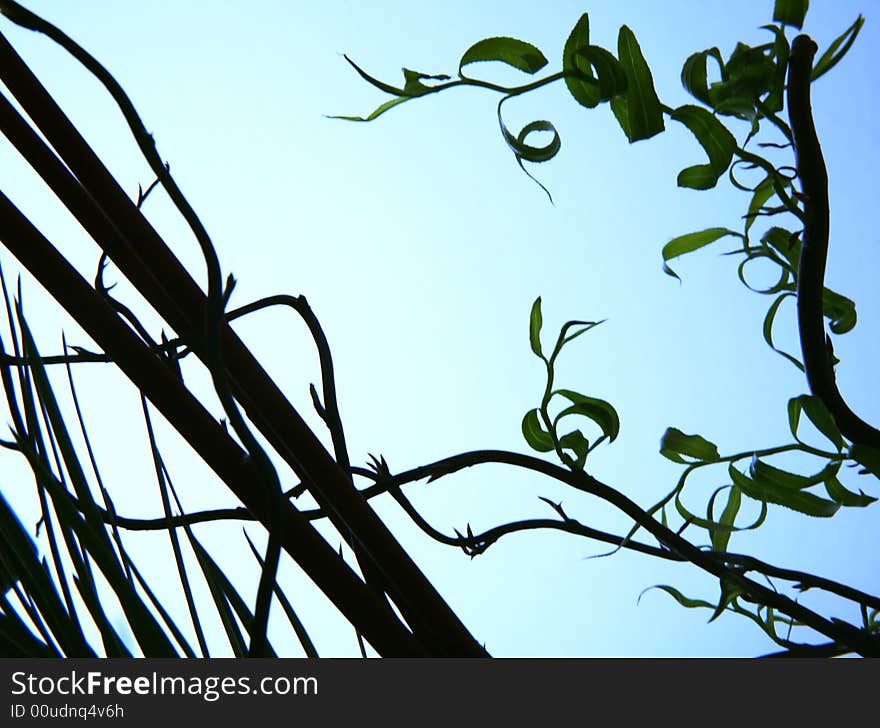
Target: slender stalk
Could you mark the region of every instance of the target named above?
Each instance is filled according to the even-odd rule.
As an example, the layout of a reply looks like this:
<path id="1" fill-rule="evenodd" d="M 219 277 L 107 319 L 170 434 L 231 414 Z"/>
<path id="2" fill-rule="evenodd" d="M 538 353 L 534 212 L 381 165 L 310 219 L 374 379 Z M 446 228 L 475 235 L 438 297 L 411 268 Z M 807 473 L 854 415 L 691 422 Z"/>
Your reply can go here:
<path id="1" fill-rule="evenodd" d="M 793 42 L 790 58 L 788 92 L 789 116 L 793 133 L 798 175 L 802 185 L 804 216 L 804 232 L 799 263 L 797 299 L 798 322 L 805 372 L 812 393 L 821 399 L 833 416 L 842 434 L 854 443 L 864 444 L 880 450 L 880 432 L 852 411 L 842 396 L 836 384 L 830 341 L 825 332 L 823 313 L 824 279 L 829 242 L 830 218 L 827 171 L 812 115 L 810 91 L 811 87 L 812 61 L 818 46 L 809 36 L 799 35 Z"/>

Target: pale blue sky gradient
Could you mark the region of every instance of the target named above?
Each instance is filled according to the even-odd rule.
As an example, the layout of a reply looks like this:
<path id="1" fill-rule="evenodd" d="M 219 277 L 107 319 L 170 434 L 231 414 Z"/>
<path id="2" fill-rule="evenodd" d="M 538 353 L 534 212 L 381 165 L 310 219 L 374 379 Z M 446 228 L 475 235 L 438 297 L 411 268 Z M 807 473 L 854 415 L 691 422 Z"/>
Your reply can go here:
<path id="1" fill-rule="evenodd" d="M 305 294 L 324 326 L 335 357 L 340 404 L 354 464 L 381 453 L 396 472 L 472 448 L 528 449 L 519 430 L 523 413 L 540 403 L 544 374 L 528 343 L 528 313 L 535 296 L 542 295 L 547 338 L 567 319 L 609 320 L 568 347 L 560 363 L 557 384 L 613 402 L 621 417 L 621 437 L 590 456 L 589 471 L 647 507 L 672 488 L 681 469 L 658 455 L 658 440 L 668 425 L 709 437 L 726 453 L 787 443 L 787 399 L 807 391 L 802 374 L 763 344 L 760 325 L 770 300 L 744 290 L 723 242 L 675 264 L 683 284 L 663 274 L 659 250 L 673 236 L 713 226 L 739 227 L 749 199 L 724 181 L 707 193 L 676 188 L 678 170 L 703 161 L 703 150 L 682 126 L 630 147 L 606 106 L 587 112 L 559 84 L 505 105 L 511 129 L 537 119 L 551 119 L 563 138 L 557 159 L 529 169 L 552 191 L 555 205 L 517 167 L 497 128 L 494 94 L 466 88 L 411 102 L 368 125 L 329 120 L 327 114 L 366 114 L 387 98 L 363 82 L 339 54 L 346 53 L 378 78 L 397 83 L 402 65 L 428 73 L 455 73 L 461 52 L 487 35 L 512 35 L 540 46 L 556 70 L 567 33 L 583 11 L 590 13 L 593 42 L 614 50 L 619 26 L 631 26 L 653 71 L 659 97 L 669 107 L 691 102 L 678 77 L 688 54 L 717 45 L 726 57 L 739 39 L 754 45 L 769 40 L 772 0 L 644 2 L 335 2 L 34 2 L 29 6 L 64 29 L 106 65 L 127 90 L 179 182 L 212 234 L 224 268 L 239 280 L 232 306 L 275 293 Z M 478 639 L 495 655 L 584 656 L 755 655 L 774 648 L 752 623 L 726 615 L 707 626 L 707 612 L 684 610 L 659 591 L 638 595 L 651 584 L 671 583 L 692 597 L 715 599 L 717 582 L 692 568 L 632 554 L 589 560 L 606 547 L 566 534 L 534 532 L 507 537 L 476 559 L 430 541 L 391 503 L 376 501 L 376 508 Z M 823 48 L 863 12 L 867 24 L 849 56 L 814 88 L 814 109 L 831 176 L 833 230 L 827 284 L 858 302 L 859 325 L 835 342 L 840 388 L 866 420 L 880 422 L 876 371 L 880 360 L 876 170 L 879 164 L 875 50 L 880 42 L 880 6 L 875 2 L 815 0 L 805 28 Z M 628 520 L 596 501 L 530 475 L 491 465 L 407 490 L 428 521 L 448 533 L 471 524 L 475 532 L 512 519 L 553 516 L 537 495 L 562 501 L 569 515 L 598 528 L 625 533 Z M 832 521 L 808 519 L 774 507 L 760 532 L 734 536 L 731 547 L 782 565 L 820 573 L 875 593 L 880 589 L 875 508 L 842 510 Z M 118 112 L 98 84 L 50 41 L 2 22 L 5 33 L 131 193 L 152 180 Z M 86 364 L 77 380 L 114 418 L 91 417 L 99 459 L 120 513 L 153 517 L 162 513 L 134 392 L 104 366 Z M 235 325 L 316 430 L 307 384 L 319 381 L 316 358 L 305 328 L 288 312 L 271 310 Z M 2 141 L 0 175 L 4 189 L 91 279 L 98 251 Z M 356 655 L 353 631 L 289 562 L 281 578 L 322 655 Z M 235 502 L 166 427 L 162 435 L 175 481 L 190 510 Z M 258 574 L 237 525 L 199 528 L 244 594 L 253 595 Z M 27 275 L 24 295 L 44 352 L 57 349 L 62 325 L 72 343 L 89 343 Z M 198 247 L 159 192 L 144 210 L 199 281 L 205 280 Z M 167 536 L 130 536 L 163 594 L 180 604 Z M 702 514 L 710 491 L 727 481 L 723 469 L 688 491 L 689 503 Z M 3 489 L 30 493 L 28 476 L 6 454 Z M 279 614 L 273 614 L 273 637 L 281 653 L 300 654 Z M 778 340 L 792 350 L 798 348 L 791 309 L 779 317 Z M 510 73 L 484 64 L 477 71 L 486 78 L 514 79 Z M 188 381 L 207 384 L 194 362 L 185 369 Z M 876 479 L 861 478 L 861 488 L 878 496 Z M 7 274 L 17 268 L 6 252 L 0 253 Z"/>

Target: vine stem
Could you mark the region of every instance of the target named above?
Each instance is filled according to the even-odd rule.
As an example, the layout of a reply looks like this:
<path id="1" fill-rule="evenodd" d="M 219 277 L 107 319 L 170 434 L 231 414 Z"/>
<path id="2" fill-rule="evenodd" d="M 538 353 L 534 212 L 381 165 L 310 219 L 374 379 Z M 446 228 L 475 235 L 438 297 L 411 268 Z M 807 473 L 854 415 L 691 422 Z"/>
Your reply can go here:
<path id="1" fill-rule="evenodd" d="M 804 232 L 799 263 L 797 297 L 798 324 L 805 371 L 811 392 L 821 399 L 834 418 L 842 434 L 852 442 L 880 449 L 880 431 L 863 420 L 850 409 L 837 387 L 832 361 L 830 340 L 826 336 L 823 317 L 824 280 L 829 242 L 830 220 L 827 171 L 812 115 L 811 102 L 812 61 L 817 49 L 816 43 L 808 35 L 800 35 L 793 41 L 789 67 L 788 104 L 798 172 L 803 194 Z"/>
<path id="2" fill-rule="evenodd" d="M 609 503 L 637 523 L 682 560 L 735 585 L 747 596 L 779 611 L 865 656 L 880 656 L 880 638 L 840 620 L 827 619 L 793 600 L 746 577 L 743 572 L 755 564 L 732 569 L 725 564 L 724 555 L 702 550 L 657 521 L 621 492 L 583 471 L 573 471 L 531 456 L 498 450 L 483 450 L 464 453 L 392 476 L 394 483 L 399 485 L 428 477 L 428 482 L 463 469 L 483 463 L 508 464 L 541 473 Z"/>

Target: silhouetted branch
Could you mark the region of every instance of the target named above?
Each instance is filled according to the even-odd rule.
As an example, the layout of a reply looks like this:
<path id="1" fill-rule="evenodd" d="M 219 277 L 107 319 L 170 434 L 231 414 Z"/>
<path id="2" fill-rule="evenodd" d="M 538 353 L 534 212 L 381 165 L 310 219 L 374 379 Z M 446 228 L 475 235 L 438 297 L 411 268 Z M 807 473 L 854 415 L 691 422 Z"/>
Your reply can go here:
<path id="1" fill-rule="evenodd" d="M 760 656 L 765 659 L 776 658 L 823 658 L 836 657 L 851 653 L 852 651 L 848 645 L 843 645 L 833 642 L 817 645 L 804 645 L 794 646 L 786 650 L 767 654 Z"/>
<path id="2" fill-rule="evenodd" d="M 10 45 L 0 36 L 0 77 L 64 160 L 64 165 L 9 105 L 9 114 L 0 114 L 0 128 L 141 293 L 209 366 L 215 363 L 204 347 L 205 297 L 187 271 L 168 248 Z M 359 496 L 349 480 L 256 359 L 224 322 L 224 358 L 234 393 L 252 421 L 305 484 L 313 485 L 330 505 L 335 527 L 350 530 L 392 584 L 396 604 L 408 603 L 411 615 L 416 615 L 420 629 L 429 636 L 433 653 L 486 656 L 484 651 L 386 527 Z M 13 7 L 4 0 L 0 7 Z"/>
<path id="3" fill-rule="evenodd" d="M 829 223 L 828 176 L 812 115 L 810 99 L 812 60 L 818 47 L 809 36 L 801 35 L 793 40 L 789 69 L 788 104 L 798 171 L 803 193 L 804 219 L 804 232 L 799 263 L 797 299 L 798 321 L 805 372 L 812 393 L 821 399 L 833 416 L 841 433 L 851 441 L 880 449 L 880 431 L 864 421 L 849 408 L 837 387 L 830 341 L 825 332 L 823 313 L 824 280 L 829 241 Z"/>
<path id="4" fill-rule="evenodd" d="M 770 606 L 826 635 L 864 655 L 880 655 L 880 638 L 840 620 L 829 620 L 793 600 L 746 577 L 743 568 L 726 566 L 722 555 L 702 550 L 659 522 L 622 493 L 582 471 L 567 469 L 528 455 L 498 450 L 481 450 L 457 455 L 395 475 L 389 481 L 395 486 L 427 478 L 428 482 L 477 464 L 495 463 L 512 465 L 543 474 L 603 500 L 614 506 L 651 534 L 675 555 L 722 579 L 737 585 L 750 600 Z"/>
<path id="5" fill-rule="evenodd" d="M 104 350 L 109 351 L 120 368 L 139 389 L 143 391 L 202 458 L 260 520 L 269 519 L 268 504 L 261 491 L 253 488 L 255 474 L 252 462 L 213 417 L 190 393 L 159 358 L 151 352 L 101 296 L 89 285 L 5 196 L 0 193 L 0 239 Z M 370 641 L 391 654 L 408 655 L 424 654 L 424 650 L 387 609 L 293 506 L 287 506 L 283 512 L 285 548 L 350 620 L 359 624 Z"/>

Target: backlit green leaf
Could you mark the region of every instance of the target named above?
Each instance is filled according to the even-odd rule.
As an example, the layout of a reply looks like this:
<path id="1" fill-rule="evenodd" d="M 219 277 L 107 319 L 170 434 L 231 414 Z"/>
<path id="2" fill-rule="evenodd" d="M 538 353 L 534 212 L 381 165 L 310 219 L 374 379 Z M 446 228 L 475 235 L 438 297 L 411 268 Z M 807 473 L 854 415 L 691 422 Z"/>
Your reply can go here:
<path id="1" fill-rule="evenodd" d="M 404 90 L 390 85 L 370 75 L 350 58 L 344 54 L 345 59 L 363 79 L 373 86 L 386 93 L 396 96 L 405 96 Z"/>
<path id="2" fill-rule="evenodd" d="M 781 304 L 786 298 L 793 297 L 795 293 L 789 292 L 784 292 L 779 295 L 770 306 L 763 322 L 763 336 L 766 343 L 776 352 L 791 362 L 802 371 L 804 370 L 803 364 L 794 356 L 776 347 L 774 343 L 772 334 L 774 321 Z"/>
<path id="3" fill-rule="evenodd" d="M 660 439 L 660 453 L 675 463 L 687 464 L 692 461 L 711 462 L 717 461 L 720 457 L 716 445 L 699 435 L 688 435 L 673 427 L 669 427 Z M 682 456 L 692 459 L 686 461 Z"/>
<path id="4" fill-rule="evenodd" d="M 599 100 L 606 101 L 614 97 L 626 93 L 628 81 L 622 65 L 614 55 L 605 49 L 597 46 L 589 46 L 578 51 L 577 55 L 585 59 L 595 71 L 598 86 Z"/>
<path id="5" fill-rule="evenodd" d="M 621 125 L 631 143 L 651 137 L 664 130 L 663 114 L 654 86 L 651 72 L 643 56 L 635 35 L 625 24 L 620 28 L 618 39 L 618 56 L 627 80 L 627 87 L 625 96 L 614 98 L 623 100 L 625 123 Z M 621 113 L 612 106 L 620 123 Z"/>
<path id="6" fill-rule="evenodd" d="M 570 93 L 578 103 L 587 108 L 593 108 L 600 102 L 601 98 L 598 81 L 594 76 L 590 62 L 582 55 L 577 52 L 589 47 L 589 21 L 588 14 L 584 13 L 579 19 L 572 30 L 565 44 L 563 51 L 563 70 L 568 73 L 574 73 L 578 75 L 566 75 L 565 82 Z"/>
<path id="7" fill-rule="evenodd" d="M 652 589 L 658 589 L 663 591 L 670 595 L 682 606 L 688 608 L 705 608 L 714 609 L 714 605 L 704 600 L 691 599 L 685 596 L 679 591 L 673 587 L 666 585 L 656 585 L 646 589 L 640 594 L 639 599 L 648 591 Z"/>
<path id="8" fill-rule="evenodd" d="M 840 467 L 840 462 L 832 462 L 827 465 L 818 473 L 812 476 L 804 476 L 777 468 L 761 460 L 755 455 L 750 463 L 749 474 L 756 481 L 792 490 L 802 490 L 817 484 L 826 482 L 829 478 L 835 477 Z"/>
<path id="9" fill-rule="evenodd" d="M 541 305 L 541 298 L 539 295 L 535 300 L 532 306 L 530 314 L 529 337 L 532 350 L 535 354 L 543 359 L 544 357 L 542 352 L 540 336 L 543 323 Z"/>
<path id="10" fill-rule="evenodd" d="M 585 437 L 580 430 L 575 430 L 560 438 L 560 446 L 564 449 L 570 449 L 575 455 L 575 464 L 577 468 L 582 469 L 589 450 L 589 442 Z"/>
<path id="11" fill-rule="evenodd" d="M 719 601 L 712 614 L 709 620 L 710 623 L 717 619 L 736 598 L 743 593 L 744 589 L 732 579 L 721 577 L 719 581 L 720 585 L 720 592 Z"/>
<path id="12" fill-rule="evenodd" d="M 678 186 L 696 189 L 709 189 L 715 186 L 719 178 L 727 169 L 732 159 L 733 153 L 737 146 L 735 138 L 714 115 L 705 109 L 692 105 L 678 107 L 670 116 L 685 125 L 695 136 L 709 157 L 709 164 L 692 166 L 682 171 L 678 177 Z"/>
<path id="13" fill-rule="evenodd" d="M 558 133 L 551 122 L 544 120 L 534 121 L 524 127 L 517 136 L 512 134 L 504 122 L 501 111 L 504 101 L 512 97 L 508 96 L 502 98 L 497 107 L 497 117 L 502 134 L 506 142 L 514 153 L 516 160 L 522 171 L 541 187 L 552 201 L 552 197 L 546 187 L 537 180 L 523 165 L 523 161 L 536 162 L 544 162 L 553 158 L 558 152 L 561 146 L 561 141 Z M 548 131 L 552 133 L 552 139 L 545 146 L 537 147 L 526 143 L 526 139 L 532 132 Z"/>
<path id="14" fill-rule="evenodd" d="M 800 490 L 787 488 L 766 480 L 756 481 L 740 472 L 731 464 L 729 468 L 729 473 L 735 485 L 741 488 L 744 494 L 756 500 L 769 503 L 773 503 L 813 517 L 832 517 L 840 507 L 838 503 L 821 498 L 809 492 Z"/>
<path id="15" fill-rule="evenodd" d="M 830 329 L 837 334 L 845 334 L 854 328 L 857 322 L 857 315 L 854 301 L 827 288 L 824 288 L 822 300 L 824 316 L 830 319 Z"/>
<path id="16" fill-rule="evenodd" d="M 559 336 L 551 359 L 555 359 L 564 345 L 604 322 L 604 320 L 598 321 L 591 321 L 573 320 L 565 323 L 561 328 Z M 568 332 L 574 329 L 573 333 Z"/>
<path id="17" fill-rule="evenodd" d="M 431 91 L 432 87 L 423 83 L 424 80 L 432 80 L 443 81 L 451 79 L 448 75 L 442 74 L 430 75 L 404 68 L 403 72 L 405 80 L 404 93 L 410 96 L 416 96 L 423 95 Z"/>
<path id="18" fill-rule="evenodd" d="M 794 290 L 793 275 L 783 261 L 778 259 L 775 253 L 766 247 L 762 248 L 746 248 L 745 256 L 738 266 L 737 273 L 740 280 L 749 290 L 765 295 L 771 295 L 783 292 L 790 292 Z M 761 287 L 754 285 L 747 279 L 745 271 L 749 264 L 759 260 L 770 260 L 778 266 L 778 278 L 772 285 Z"/>
<path id="19" fill-rule="evenodd" d="M 842 34 L 831 43 L 816 63 L 812 72 L 812 80 L 815 80 L 830 70 L 846 55 L 859 33 L 864 24 L 864 20 L 863 16 L 859 15 L 852 25 Z"/>
<path id="20" fill-rule="evenodd" d="M 761 242 L 773 249 L 786 262 L 788 270 L 795 273 L 798 269 L 801 246 L 799 235 L 783 228 L 774 226 L 768 229 L 761 237 Z"/>
<path id="21" fill-rule="evenodd" d="M 524 437 L 531 448 L 539 452 L 548 452 L 554 449 L 553 441 L 549 433 L 541 426 L 538 409 L 532 409 L 524 417 L 522 423 L 522 432 Z"/>
<path id="22" fill-rule="evenodd" d="M 828 495 L 836 502 L 846 507 L 866 507 L 878 499 L 867 495 L 861 491 L 857 494 L 844 487 L 836 477 L 832 477 L 825 481 L 825 484 Z"/>
<path id="23" fill-rule="evenodd" d="M 610 104 L 613 113 L 619 125 L 629 139 L 631 134 L 630 129 L 629 114 L 626 96 L 617 96 L 611 99 Z"/>
<path id="24" fill-rule="evenodd" d="M 741 499 L 742 491 L 735 485 L 730 487 L 727 503 L 719 521 L 721 525 L 726 526 L 730 529 L 732 529 L 741 504 Z M 725 529 L 714 529 L 711 534 L 713 549 L 717 551 L 726 551 L 728 546 L 731 534 L 731 530 Z"/>
<path id="25" fill-rule="evenodd" d="M 327 117 L 331 119 L 345 120 L 359 122 L 368 122 L 373 120 L 381 115 L 390 109 L 411 99 L 412 97 L 406 96 L 402 96 L 385 102 L 375 109 L 372 113 L 365 117 L 357 116 L 335 115 Z"/>
<path id="26" fill-rule="evenodd" d="M 808 395 L 802 395 L 789 400 L 788 407 L 789 423 L 792 434 L 799 442 L 798 430 L 801 412 L 805 413 L 814 426 L 840 450 L 843 446 L 843 438 L 832 416 L 820 398 Z"/>
<path id="27" fill-rule="evenodd" d="M 707 60 L 710 56 L 716 60 L 719 69 L 723 71 L 724 64 L 718 48 L 712 48 L 692 55 L 688 58 L 683 66 L 681 76 L 682 83 L 686 90 L 699 100 L 706 104 L 711 105 L 708 82 Z"/>
<path id="28" fill-rule="evenodd" d="M 793 26 L 801 29 L 809 6 L 809 0 L 775 0 L 773 19 L 774 21 Z"/>
<path id="29" fill-rule="evenodd" d="M 533 45 L 524 41 L 509 37 L 493 37 L 479 41 L 470 47 L 461 58 L 459 70 L 471 63 L 489 61 L 500 61 L 527 73 L 534 74 L 547 64 L 547 60 L 540 50 Z"/>
<path id="30" fill-rule="evenodd" d="M 508 139 L 508 143 L 512 146 L 518 158 L 537 163 L 549 161 L 557 154 L 561 146 L 561 139 L 553 124 L 545 120 L 536 120 L 524 126 L 514 141 Z M 538 147 L 526 143 L 526 139 L 532 132 L 553 132 L 552 140 L 545 145 Z"/>
<path id="31" fill-rule="evenodd" d="M 619 417 L 614 407 L 605 400 L 586 396 L 570 390 L 562 389 L 553 391 L 553 395 L 559 395 L 569 400 L 573 404 L 561 411 L 554 420 L 554 424 L 566 416 L 573 415 L 585 416 L 595 422 L 600 428 L 609 441 L 613 441 L 618 436 L 620 427 Z"/>
<path id="32" fill-rule="evenodd" d="M 726 228 L 717 227 L 683 235 L 673 239 L 662 248 L 662 255 L 664 263 L 663 269 L 666 274 L 679 279 L 679 276 L 667 265 L 669 260 L 694 251 L 704 247 L 723 237 L 730 235 L 742 238 L 741 234 Z"/>
<path id="33" fill-rule="evenodd" d="M 771 56 L 766 53 L 767 46 L 752 47 L 739 42 L 724 67 L 721 81 L 713 83 L 709 88 L 710 104 L 717 114 L 729 115 L 754 122 L 758 113 L 759 100 L 766 95 L 778 95 L 779 70 L 775 58 L 775 53 Z"/>
<path id="34" fill-rule="evenodd" d="M 768 175 L 764 180 L 755 187 L 754 192 L 747 211 L 744 234 L 747 236 L 756 219 L 757 215 L 766 203 L 774 194 L 774 190 L 771 178 Z"/>
<path id="35" fill-rule="evenodd" d="M 774 33 L 774 60 L 776 68 L 773 88 L 764 100 L 764 106 L 770 113 L 779 113 L 784 107 L 784 98 L 787 72 L 790 53 L 790 45 L 783 29 L 775 25 L 765 25 L 761 27 Z M 790 133 L 785 132 L 787 137 L 791 140 Z"/>

